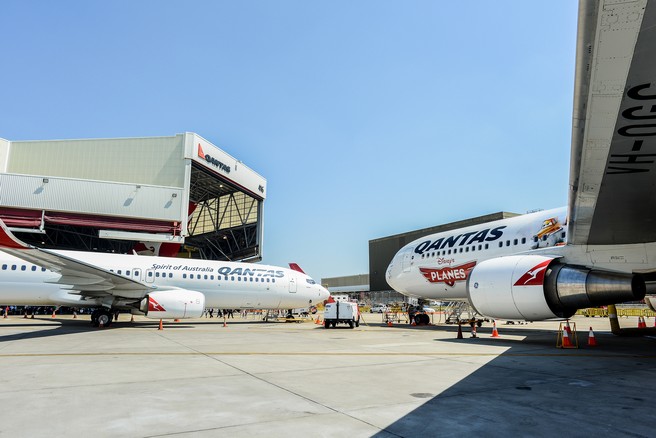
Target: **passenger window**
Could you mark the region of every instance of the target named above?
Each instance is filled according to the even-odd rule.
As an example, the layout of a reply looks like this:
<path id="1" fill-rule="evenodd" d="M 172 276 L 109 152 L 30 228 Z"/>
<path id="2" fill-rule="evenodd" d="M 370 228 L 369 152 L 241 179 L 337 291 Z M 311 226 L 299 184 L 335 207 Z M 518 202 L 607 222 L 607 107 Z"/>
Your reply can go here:
<path id="1" fill-rule="evenodd" d="M 11 268 L 12 271 L 16 270 L 17 266 L 16 265 L 12 265 Z"/>
<path id="2" fill-rule="evenodd" d="M 234 281 L 235 277 L 233 276 L 231 276 L 231 281 Z"/>
<path id="3" fill-rule="evenodd" d="M 469 247 L 466 247 L 465 250 L 465 252 L 469 252 Z"/>
<path id="4" fill-rule="evenodd" d="M 45 270 L 47 269 L 42 267 L 41 270 L 43 272 L 47 271 Z"/>
<path id="5" fill-rule="evenodd" d="M 26 266 L 24 265 L 21 266 L 21 271 L 25 271 L 26 270 Z"/>
<path id="6" fill-rule="evenodd" d="M 521 243 L 524 244 L 526 243 L 526 239 L 524 236 L 521 240 Z"/>
<path id="7" fill-rule="evenodd" d="M 207 280 L 208 278 L 208 276 L 206 275 L 204 275 L 204 279 Z"/>
<path id="8" fill-rule="evenodd" d="M 148 273 L 148 277 L 152 277 L 153 276 L 153 272 L 151 271 L 149 272 Z"/>
<path id="9" fill-rule="evenodd" d="M 169 273 L 169 278 L 173 278 L 173 274 L 171 273 Z"/>
<path id="10" fill-rule="evenodd" d="M 211 275 L 210 278 L 210 280 L 214 280 L 214 275 Z"/>
<path id="11" fill-rule="evenodd" d="M 461 254 L 463 252 L 463 248 L 460 248 L 459 251 Z"/>
<path id="12" fill-rule="evenodd" d="M 503 242 L 499 242 L 499 246 L 500 248 L 503 247 Z"/>
<path id="13" fill-rule="evenodd" d="M 489 249 L 489 244 L 485 244 L 485 248 L 486 250 Z"/>
<path id="14" fill-rule="evenodd" d="M 250 278 L 250 282 L 253 282 L 253 278 L 251 276 Z"/>
<path id="15" fill-rule="evenodd" d="M 538 242 L 538 238 L 539 237 L 535 236 L 534 235 L 533 240 L 536 244 Z"/>
<path id="16" fill-rule="evenodd" d="M 129 271 L 126 271 L 126 276 L 130 276 L 131 271 L 127 270 Z"/>
<path id="17" fill-rule="evenodd" d="M 2 266 L 2 270 L 6 270 L 8 266 L 7 264 L 3 264 Z"/>
<path id="18" fill-rule="evenodd" d="M 566 232 L 562 232 L 561 234 L 561 238 L 563 238 L 564 239 L 566 235 Z"/>
<path id="19" fill-rule="evenodd" d="M 510 242 L 508 239 L 506 242 L 506 246 L 510 246 Z"/>
<path id="20" fill-rule="evenodd" d="M 451 249 L 449 249 L 448 252 L 449 256 L 451 253 Z"/>
<path id="21" fill-rule="evenodd" d="M 518 239 L 514 239 L 513 241 L 513 245 L 517 245 L 518 243 Z"/>
<path id="22" fill-rule="evenodd" d="M 479 251 L 482 250 L 482 245 L 478 245 L 478 249 Z"/>
<path id="23" fill-rule="evenodd" d="M 185 273 L 184 272 L 182 278 L 185 279 L 187 278 L 187 274 Z"/>
<path id="24" fill-rule="evenodd" d="M 160 273 L 158 272 L 156 272 L 155 275 L 156 277 L 160 277 Z"/>
<path id="25" fill-rule="evenodd" d="M 36 266 L 32 266 L 31 269 L 32 271 L 36 271 L 37 269 L 37 267 Z"/>

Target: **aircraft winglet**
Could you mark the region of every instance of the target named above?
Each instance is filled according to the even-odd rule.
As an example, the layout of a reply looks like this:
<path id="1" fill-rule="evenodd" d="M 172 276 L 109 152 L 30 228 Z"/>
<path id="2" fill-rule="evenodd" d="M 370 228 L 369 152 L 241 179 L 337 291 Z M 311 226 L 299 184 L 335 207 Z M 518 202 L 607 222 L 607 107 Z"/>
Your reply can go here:
<path id="1" fill-rule="evenodd" d="M 30 248 L 30 246 L 20 240 L 15 236 L 11 232 L 7 227 L 5 223 L 0 219 L 0 248 L 25 249 Z"/>
<path id="2" fill-rule="evenodd" d="M 301 269 L 299 265 L 295 263 L 289 263 L 290 269 L 291 269 L 298 272 L 305 274 L 305 272 Z"/>

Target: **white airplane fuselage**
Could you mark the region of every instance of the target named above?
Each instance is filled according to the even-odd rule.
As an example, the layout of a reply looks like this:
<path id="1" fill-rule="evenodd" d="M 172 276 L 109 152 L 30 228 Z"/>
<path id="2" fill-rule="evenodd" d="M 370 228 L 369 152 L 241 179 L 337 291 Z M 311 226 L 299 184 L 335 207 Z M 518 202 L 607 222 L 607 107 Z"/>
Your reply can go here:
<path id="1" fill-rule="evenodd" d="M 195 291 L 205 294 L 205 307 L 285 309 L 305 307 L 317 304 L 328 298 L 329 292 L 303 273 L 281 267 L 243 263 L 99 253 L 72 251 L 52 251 L 95 266 L 100 266 L 119 275 L 165 290 L 180 289 Z M 61 275 L 7 254 L 0 252 L 0 305 L 58 305 L 82 307 L 95 307 L 103 304 L 102 297 L 84 297 L 67 287 Z M 144 291 L 121 291 L 118 300 L 124 303 L 144 297 Z"/>
<path id="2" fill-rule="evenodd" d="M 589 245 L 574 246 L 566 244 L 567 234 L 567 209 L 562 208 L 537 212 L 483 224 L 425 236 L 406 245 L 397 252 L 386 271 L 386 281 L 398 292 L 414 297 L 442 300 L 464 300 L 468 298 L 467 281 L 471 270 L 483 261 L 512 255 L 533 254 L 558 258 L 564 263 L 615 272 L 628 273 L 650 272 L 656 264 L 656 243 L 599 246 Z"/>

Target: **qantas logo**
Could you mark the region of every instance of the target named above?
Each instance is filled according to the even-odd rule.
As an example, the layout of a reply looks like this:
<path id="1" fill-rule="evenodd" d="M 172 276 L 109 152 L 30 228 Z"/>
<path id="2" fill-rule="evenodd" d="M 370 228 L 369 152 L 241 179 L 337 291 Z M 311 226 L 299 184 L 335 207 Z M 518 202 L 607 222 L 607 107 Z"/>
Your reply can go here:
<path id="1" fill-rule="evenodd" d="M 454 286 L 456 282 L 464 281 L 468 278 L 469 274 L 476 264 L 476 260 L 462 265 L 438 269 L 430 268 L 419 268 L 421 272 L 428 281 L 432 283 L 444 283 L 452 287 Z"/>
<path id="2" fill-rule="evenodd" d="M 540 286 L 543 284 L 546 271 L 548 266 L 552 260 L 548 259 L 532 268 L 520 277 L 514 285 L 515 286 Z"/>
<path id="3" fill-rule="evenodd" d="M 152 311 L 159 312 L 165 312 L 166 310 L 155 300 L 151 297 L 149 295 L 148 310 L 150 312 L 154 312 Z"/>
<path id="4" fill-rule="evenodd" d="M 230 174 L 231 168 L 208 154 L 205 154 L 200 143 L 199 142 L 197 153 L 199 157 L 205 160 L 210 164 L 226 172 Z"/>
<path id="5" fill-rule="evenodd" d="M 488 242 L 494 241 L 502 237 L 505 226 L 501 226 L 491 229 L 484 229 L 480 231 L 474 231 L 444 238 L 440 238 L 434 241 L 429 240 L 421 242 L 415 247 L 414 252 L 418 254 L 435 250 L 439 250 L 456 246 L 471 245 L 469 244 Z"/>

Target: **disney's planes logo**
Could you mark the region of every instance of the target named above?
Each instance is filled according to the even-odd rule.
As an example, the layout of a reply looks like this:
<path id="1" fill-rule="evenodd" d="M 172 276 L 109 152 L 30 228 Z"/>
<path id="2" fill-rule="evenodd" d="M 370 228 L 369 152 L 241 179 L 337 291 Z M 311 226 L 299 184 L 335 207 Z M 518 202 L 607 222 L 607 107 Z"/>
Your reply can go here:
<path id="1" fill-rule="evenodd" d="M 475 261 L 457 266 L 452 266 L 439 269 L 429 268 L 419 268 L 421 272 L 428 281 L 432 283 L 444 283 L 452 287 L 458 282 L 467 280 L 470 272 L 476 265 L 476 261 Z"/>
<path id="2" fill-rule="evenodd" d="M 150 312 L 165 312 L 166 310 L 155 300 L 151 297 L 149 295 L 148 310 Z"/>
<path id="3" fill-rule="evenodd" d="M 548 259 L 535 266 L 520 277 L 513 286 L 540 286 L 543 284 L 546 271 L 548 266 L 552 260 Z"/>

